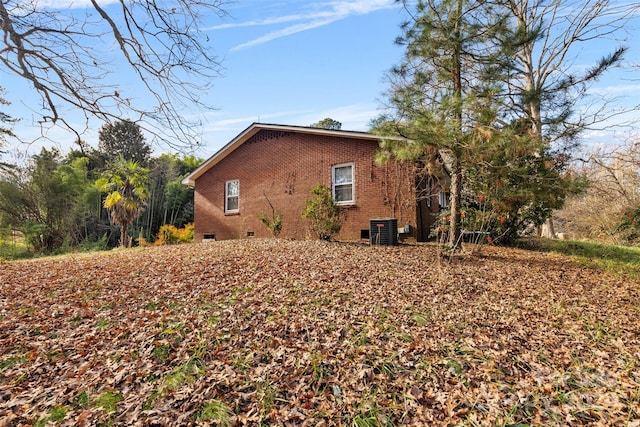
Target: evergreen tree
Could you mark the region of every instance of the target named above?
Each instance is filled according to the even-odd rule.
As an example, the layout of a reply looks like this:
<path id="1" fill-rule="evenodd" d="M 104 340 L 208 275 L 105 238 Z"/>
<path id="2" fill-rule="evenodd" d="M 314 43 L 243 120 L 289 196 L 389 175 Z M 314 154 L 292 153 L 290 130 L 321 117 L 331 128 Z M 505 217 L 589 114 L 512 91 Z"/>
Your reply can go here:
<path id="1" fill-rule="evenodd" d="M 393 70 L 389 102 L 396 116 L 381 117 L 377 123 L 383 134 L 405 136 L 409 143 L 390 139 L 383 144 L 382 158 L 391 156 L 418 161 L 427 166 L 435 155 L 444 158 L 451 174 L 450 245 L 455 246 L 460 228 L 463 185 L 467 194 L 483 194 L 484 202 L 501 221 L 493 225 L 506 240 L 511 240 L 531 224 L 539 225 L 560 206 L 575 184 L 562 173 L 570 158 L 569 149 L 574 146 L 581 131 L 603 119 L 602 108 L 594 115 L 575 114 L 578 102 L 587 96 L 589 85 L 609 69 L 619 63 L 626 48 L 617 47 L 582 74 L 572 72 L 570 61 L 580 45 L 603 35 L 612 35 L 623 26 L 637 5 L 614 6 L 612 1 L 530 0 L 419 0 L 398 41 L 407 48 L 402 63 Z M 468 195 L 464 202 L 476 207 L 479 202 Z"/>
<path id="2" fill-rule="evenodd" d="M 574 185 L 573 179 L 563 175 L 566 158 L 552 155 L 539 140 L 523 133 L 521 129 L 506 126 L 498 132 L 486 133 L 482 145 L 482 150 L 477 150 L 475 167 L 467 169 L 465 176 L 464 218 L 463 223 L 467 230 L 489 231 L 493 242 L 511 243 L 528 231 L 543 224 L 553 210 L 561 207 L 567 193 Z"/>
<path id="3" fill-rule="evenodd" d="M 495 64 L 501 62 L 506 54 L 504 47 L 496 42 L 496 35 L 504 31 L 505 14 L 491 2 L 482 0 L 419 0 L 410 20 L 402 26 L 403 34 L 396 42 L 405 47 L 404 59 L 391 72 L 392 87 L 389 92 L 389 101 L 394 115 L 382 121 L 391 119 L 400 124 L 386 127 L 409 139 L 406 143 L 391 139 L 383 144 L 383 152 L 407 160 L 416 160 L 427 166 L 436 155 L 445 156 L 451 173 L 449 243 L 454 249 L 459 243 L 461 220 L 461 200 L 465 168 L 473 158 L 474 140 L 483 127 L 492 125 L 485 111 L 493 111 L 495 74 L 501 71 Z M 408 1 L 402 1 L 403 5 L 409 10 Z"/>
<path id="4" fill-rule="evenodd" d="M 331 118 L 326 118 L 310 125 L 310 127 L 320 128 L 332 130 L 341 130 L 342 126 L 342 123 L 338 121 Z"/>
<path id="5" fill-rule="evenodd" d="M 145 142 L 145 138 L 139 125 L 129 120 L 123 120 L 103 125 L 99 131 L 99 151 L 105 155 L 108 160 L 114 161 L 119 157 L 135 162 L 144 167 L 146 167 L 149 162 L 151 154 L 151 147 Z"/>

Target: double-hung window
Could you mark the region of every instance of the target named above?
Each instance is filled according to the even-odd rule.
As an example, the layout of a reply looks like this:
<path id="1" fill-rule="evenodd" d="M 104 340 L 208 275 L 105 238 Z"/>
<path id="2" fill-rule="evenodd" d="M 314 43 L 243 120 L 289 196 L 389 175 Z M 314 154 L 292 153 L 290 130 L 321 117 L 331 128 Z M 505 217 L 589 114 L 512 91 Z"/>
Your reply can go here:
<path id="1" fill-rule="evenodd" d="M 347 164 L 340 164 L 332 167 L 332 194 L 334 199 L 337 204 L 351 204 L 355 202 L 354 191 L 354 163 L 349 163 Z"/>
<path id="2" fill-rule="evenodd" d="M 225 183 L 225 213 L 234 213 L 239 212 L 239 180 L 232 180 Z"/>
<path id="3" fill-rule="evenodd" d="M 448 208 L 450 196 L 450 193 L 441 191 L 438 195 L 439 197 L 439 206 L 441 211 L 445 210 Z"/>

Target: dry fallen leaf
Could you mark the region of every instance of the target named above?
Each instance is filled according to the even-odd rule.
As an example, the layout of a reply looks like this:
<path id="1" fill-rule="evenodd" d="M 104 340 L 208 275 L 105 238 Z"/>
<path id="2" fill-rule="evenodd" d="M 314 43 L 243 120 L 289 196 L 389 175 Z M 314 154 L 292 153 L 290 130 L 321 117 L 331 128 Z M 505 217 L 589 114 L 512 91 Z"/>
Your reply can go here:
<path id="1" fill-rule="evenodd" d="M 151 248 L 0 264 L 0 413 L 5 426 L 53 422 L 65 425 L 130 424 L 237 425 L 410 425 L 501 424 L 588 425 L 636 424 L 640 416 L 640 302 L 639 285 L 577 266 L 561 256 L 486 246 L 479 255 L 455 257 L 445 264 L 432 244 L 379 247 L 350 243 L 249 239 L 234 241 Z"/>

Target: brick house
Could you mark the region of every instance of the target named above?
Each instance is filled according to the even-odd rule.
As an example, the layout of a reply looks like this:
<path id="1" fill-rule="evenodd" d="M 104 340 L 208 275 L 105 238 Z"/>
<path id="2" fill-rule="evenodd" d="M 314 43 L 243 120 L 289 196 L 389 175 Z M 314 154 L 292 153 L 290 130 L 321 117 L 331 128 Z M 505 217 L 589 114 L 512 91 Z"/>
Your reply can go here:
<path id="1" fill-rule="evenodd" d="M 392 161 L 382 165 L 375 163 L 375 155 L 379 147 L 380 137 L 369 133 L 271 124 L 253 123 L 183 180 L 183 184 L 194 187 L 195 240 L 212 239 L 220 240 L 249 237 L 271 237 L 271 232 L 257 219 L 260 212 L 271 213 L 269 202 L 283 213 L 283 227 L 280 236 L 285 238 L 304 239 L 309 237 L 307 222 L 300 216 L 310 189 L 321 183 L 331 187 L 334 198 L 343 210 L 344 219 L 338 240 L 352 240 L 368 239 L 370 218 L 397 218 L 402 237 L 421 241 L 426 240 L 437 213 L 446 199 L 433 190 L 433 179 L 418 179 L 415 165 L 405 162 Z"/>

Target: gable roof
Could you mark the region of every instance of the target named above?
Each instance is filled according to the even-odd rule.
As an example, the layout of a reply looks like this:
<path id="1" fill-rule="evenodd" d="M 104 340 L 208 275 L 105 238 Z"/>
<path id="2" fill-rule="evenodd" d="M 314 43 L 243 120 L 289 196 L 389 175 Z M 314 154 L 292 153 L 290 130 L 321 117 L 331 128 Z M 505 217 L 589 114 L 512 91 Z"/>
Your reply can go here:
<path id="1" fill-rule="evenodd" d="M 208 159 L 199 167 L 181 181 L 184 185 L 195 186 L 195 180 L 221 161 L 250 138 L 262 130 L 282 131 L 314 135 L 333 136 L 345 138 L 361 139 L 376 141 L 380 141 L 382 137 L 368 132 L 336 130 L 310 127 L 259 123 L 254 122 L 228 143 Z"/>

